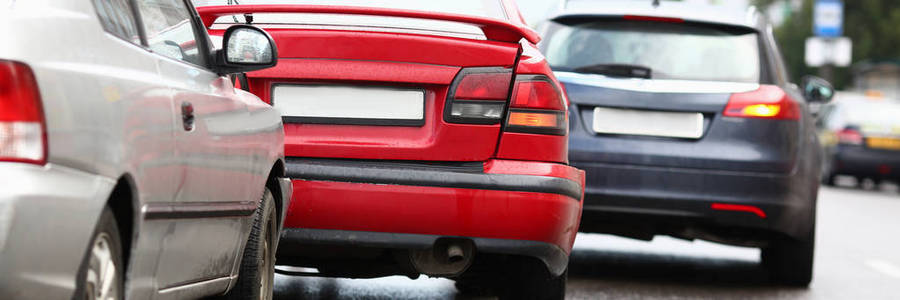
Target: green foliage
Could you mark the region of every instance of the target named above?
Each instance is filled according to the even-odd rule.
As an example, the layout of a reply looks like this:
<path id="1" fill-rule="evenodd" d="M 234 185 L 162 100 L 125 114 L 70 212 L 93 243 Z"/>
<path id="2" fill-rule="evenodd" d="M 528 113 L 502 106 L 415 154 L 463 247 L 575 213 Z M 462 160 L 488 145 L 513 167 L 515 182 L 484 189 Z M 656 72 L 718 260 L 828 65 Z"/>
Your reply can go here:
<path id="1" fill-rule="evenodd" d="M 900 6 L 895 5 L 896 0 L 844 0 L 845 11 L 844 28 L 844 35 L 852 39 L 853 43 L 853 63 L 867 60 L 884 60 L 900 58 Z M 815 0 L 804 0 L 801 9 L 790 16 L 776 31 L 776 35 L 784 56 L 794 80 L 798 82 L 800 77 L 807 74 L 816 74 L 819 70 L 806 67 L 804 62 L 805 40 L 812 35 L 812 11 Z M 838 89 L 848 87 L 852 82 L 849 68 L 837 68 L 833 82 Z M 755 2 L 762 7 L 773 2 L 773 0 L 756 0 Z"/>

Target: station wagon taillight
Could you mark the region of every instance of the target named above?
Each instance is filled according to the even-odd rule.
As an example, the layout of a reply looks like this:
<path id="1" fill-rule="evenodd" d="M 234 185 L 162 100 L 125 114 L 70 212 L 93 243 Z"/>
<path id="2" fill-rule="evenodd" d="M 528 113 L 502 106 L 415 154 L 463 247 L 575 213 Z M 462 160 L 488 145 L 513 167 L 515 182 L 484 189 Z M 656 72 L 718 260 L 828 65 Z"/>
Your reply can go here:
<path id="1" fill-rule="evenodd" d="M 779 87 L 771 85 L 761 85 L 758 90 L 742 93 L 736 93 L 732 95 L 724 111 L 723 115 L 729 117 L 754 118 L 784 120 L 798 120 L 800 117 L 800 106 L 795 102 Z"/>
<path id="2" fill-rule="evenodd" d="M 562 93 L 549 78 L 543 75 L 521 75 L 517 76 L 510 103 L 509 115 L 507 121 L 506 131 L 511 132 L 564 135 L 567 131 L 566 108 Z"/>
<path id="3" fill-rule="evenodd" d="M 44 164 L 46 160 L 46 141 L 44 121 L 39 92 L 36 80 L 30 66 L 17 62 L 0 60 L 0 161 L 25 162 L 25 163 Z"/>
<path id="4" fill-rule="evenodd" d="M 452 84 L 445 111 L 445 120 L 452 123 L 475 124 L 498 124 L 502 119 L 509 93 L 513 70 L 505 68 L 468 68 L 462 70 Z"/>
<path id="5" fill-rule="evenodd" d="M 860 131 L 852 127 L 848 127 L 841 130 L 836 133 L 838 140 L 839 144 L 852 145 L 863 145 L 864 137 Z"/>

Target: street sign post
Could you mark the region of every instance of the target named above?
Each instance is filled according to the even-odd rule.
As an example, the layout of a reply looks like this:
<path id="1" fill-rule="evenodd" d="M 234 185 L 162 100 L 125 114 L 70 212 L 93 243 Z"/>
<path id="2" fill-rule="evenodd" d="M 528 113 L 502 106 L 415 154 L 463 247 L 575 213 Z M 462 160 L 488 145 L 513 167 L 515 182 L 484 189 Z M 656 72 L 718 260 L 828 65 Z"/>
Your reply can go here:
<path id="1" fill-rule="evenodd" d="M 813 67 L 820 67 L 828 65 L 832 65 L 842 67 L 846 67 L 850 65 L 852 61 L 852 41 L 846 37 L 831 38 L 811 37 L 806 40 L 806 49 L 805 60 L 807 65 Z"/>
<path id="2" fill-rule="evenodd" d="M 813 32 L 815 36 L 811 37 L 806 40 L 805 59 L 807 65 L 813 67 L 820 67 L 819 71 L 821 76 L 827 80 L 833 81 L 834 66 L 846 67 L 852 63 L 852 42 L 849 38 L 843 37 L 843 22 L 844 6 L 842 0 L 816 0 L 814 8 L 813 25 Z"/>

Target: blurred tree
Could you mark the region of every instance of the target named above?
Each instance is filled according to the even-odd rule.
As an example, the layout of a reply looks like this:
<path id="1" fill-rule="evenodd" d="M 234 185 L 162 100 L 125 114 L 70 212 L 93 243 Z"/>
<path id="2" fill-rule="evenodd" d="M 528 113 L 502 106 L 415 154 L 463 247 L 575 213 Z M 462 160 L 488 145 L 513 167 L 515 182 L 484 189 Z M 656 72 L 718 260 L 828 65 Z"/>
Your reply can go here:
<path id="1" fill-rule="evenodd" d="M 896 0 L 844 0 L 844 35 L 852 39 L 853 43 L 853 63 L 867 60 L 887 60 L 900 58 L 900 6 L 896 5 Z M 804 59 L 805 47 L 805 40 L 812 35 L 812 11 L 815 0 L 803 0 L 800 10 L 793 13 L 775 32 L 778 41 L 793 78 L 797 83 L 803 75 L 819 73 L 817 69 L 806 67 Z M 851 74 L 849 68 L 836 68 L 834 76 L 834 83 L 836 87 L 843 89 L 852 84 Z M 754 0 L 755 4 L 761 7 L 767 7 L 779 0 Z"/>

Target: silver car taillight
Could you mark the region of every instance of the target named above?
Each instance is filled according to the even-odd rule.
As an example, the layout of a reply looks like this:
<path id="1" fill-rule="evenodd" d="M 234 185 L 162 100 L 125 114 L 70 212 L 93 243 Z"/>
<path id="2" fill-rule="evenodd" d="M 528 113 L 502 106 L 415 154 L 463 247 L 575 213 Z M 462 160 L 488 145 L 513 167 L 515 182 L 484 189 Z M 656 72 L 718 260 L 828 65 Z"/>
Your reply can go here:
<path id="1" fill-rule="evenodd" d="M 36 80 L 30 67 L 22 63 L 4 60 L 0 60 L 0 161 L 6 161 L 30 163 L 43 165 L 46 161 L 46 136 L 45 127 L 39 92 Z"/>

